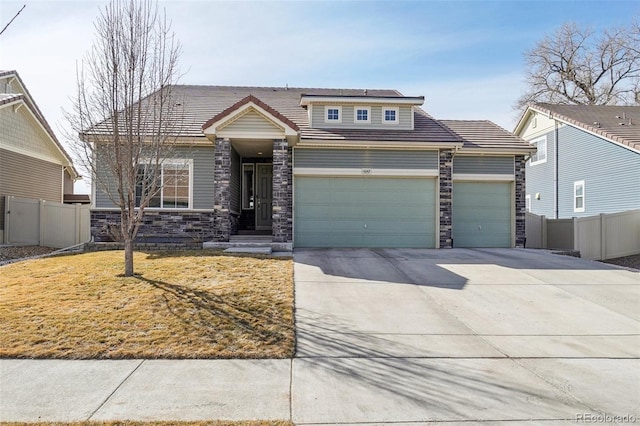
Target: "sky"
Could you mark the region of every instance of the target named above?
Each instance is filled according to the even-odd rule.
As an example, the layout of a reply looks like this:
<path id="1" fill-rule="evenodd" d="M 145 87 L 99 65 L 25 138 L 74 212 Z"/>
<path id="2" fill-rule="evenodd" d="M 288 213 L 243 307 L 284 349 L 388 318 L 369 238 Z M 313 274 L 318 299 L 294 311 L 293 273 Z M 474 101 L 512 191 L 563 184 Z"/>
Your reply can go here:
<path id="1" fill-rule="evenodd" d="M 634 16 L 640 17 L 640 2 L 607 0 L 507 1 L 359 1 L 353 0 L 337 1 L 250 1 L 160 0 L 183 48 L 180 62 L 181 84 L 396 89 L 408 96 L 425 96 L 424 110 L 438 119 L 483 119 L 490 120 L 512 131 L 520 114 L 512 107 L 526 86 L 524 52 L 567 21 L 597 30 L 630 24 Z M 0 0 L 0 27 L 4 27 L 25 3 L 26 7 L 0 37 L 0 69 L 17 71 L 63 145 L 67 145 L 64 134 L 68 127 L 62 111 L 70 111 L 76 80 L 76 65 L 90 48 L 95 38 L 93 22 L 106 2 L 97 0 L 69 1 L 45 0 Z M 89 193 L 87 181 L 76 183 L 76 193 Z"/>

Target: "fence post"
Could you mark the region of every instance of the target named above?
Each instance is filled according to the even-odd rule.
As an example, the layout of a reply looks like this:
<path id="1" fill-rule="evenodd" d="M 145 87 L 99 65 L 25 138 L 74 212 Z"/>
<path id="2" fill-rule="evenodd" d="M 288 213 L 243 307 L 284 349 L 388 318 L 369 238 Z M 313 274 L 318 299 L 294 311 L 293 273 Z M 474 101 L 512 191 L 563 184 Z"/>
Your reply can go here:
<path id="1" fill-rule="evenodd" d="M 74 239 L 74 244 L 79 244 L 80 242 L 80 233 L 81 229 L 80 228 L 81 224 L 80 223 L 81 219 L 80 215 L 79 204 L 74 204 L 75 210 L 75 223 L 74 232 L 75 230 Z"/>
<path id="2" fill-rule="evenodd" d="M 580 245 L 579 228 L 579 224 L 577 216 L 572 218 L 573 232 L 573 250 L 581 251 L 580 250 Z"/>
<path id="3" fill-rule="evenodd" d="M 46 214 L 45 207 L 45 200 L 40 199 L 39 202 L 38 227 L 39 225 L 39 237 L 38 246 L 42 246 L 44 239 L 45 228 L 44 223 Z"/>
<path id="4" fill-rule="evenodd" d="M 598 260 L 603 260 L 607 259 L 606 240 L 607 242 L 606 229 L 606 216 L 604 213 L 600 213 L 600 240 L 600 259 Z"/>
<path id="5" fill-rule="evenodd" d="M 545 215 L 540 216 L 541 225 L 540 223 L 541 235 L 541 248 L 546 249 L 548 248 L 547 237 L 547 219 Z"/>

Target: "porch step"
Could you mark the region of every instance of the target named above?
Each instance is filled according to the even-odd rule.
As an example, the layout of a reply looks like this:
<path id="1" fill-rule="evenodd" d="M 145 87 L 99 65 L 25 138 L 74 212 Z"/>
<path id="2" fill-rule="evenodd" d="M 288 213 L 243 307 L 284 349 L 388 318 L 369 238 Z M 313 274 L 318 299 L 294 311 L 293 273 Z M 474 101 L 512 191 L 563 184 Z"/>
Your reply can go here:
<path id="1" fill-rule="evenodd" d="M 232 235 L 230 238 L 230 242 L 272 242 L 272 235 Z"/>
<path id="2" fill-rule="evenodd" d="M 250 240 L 234 240 L 227 242 L 219 242 L 215 241 L 203 242 L 203 248 L 206 249 L 251 249 L 268 249 L 269 253 L 274 252 L 292 252 L 293 246 L 291 242 L 283 243 L 276 243 L 271 241 L 271 237 L 266 240 L 256 240 L 255 238 Z"/>
<path id="3" fill-rule="evenodd" d="M 224 250 L 225 253 L 236 253 L 259 254 L 263 254 L 268 255 L 272 254 L 272 247 L 231 247 Z"/>

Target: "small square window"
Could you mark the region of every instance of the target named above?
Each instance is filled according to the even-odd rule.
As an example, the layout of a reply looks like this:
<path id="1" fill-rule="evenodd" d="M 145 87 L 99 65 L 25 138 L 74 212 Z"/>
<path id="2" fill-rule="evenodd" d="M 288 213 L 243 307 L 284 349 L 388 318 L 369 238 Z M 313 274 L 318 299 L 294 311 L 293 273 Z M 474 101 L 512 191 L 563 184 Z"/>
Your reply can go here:
<path id="1" fill-rule="evenodd" d="M 398 122 L 398 108 L 384 108 L 383 111 L 382 119 L 383 123 L 390 124 L 397 124 Z"/>
<path id="2" fill-rule="evenodd" d="M 329 122 L 340 123 L 342 120 L 341 115 L 341 107 L 337 106 L 328 106 L 326 107 L 325 108 L 325 122 Z"/>
<path id="3" fill-rule="evenodd" d="M 370 108 L 368 107 L 355 107 L 354 110 L 354 122 L 357 123 L 369 123 L 370 121 Z"/>

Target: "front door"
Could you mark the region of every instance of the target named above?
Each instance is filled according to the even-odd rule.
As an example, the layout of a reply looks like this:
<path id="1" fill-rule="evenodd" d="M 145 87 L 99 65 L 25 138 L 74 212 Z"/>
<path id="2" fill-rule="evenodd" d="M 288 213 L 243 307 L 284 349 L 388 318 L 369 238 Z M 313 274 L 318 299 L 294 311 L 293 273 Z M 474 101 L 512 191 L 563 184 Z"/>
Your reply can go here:
<path id="1" fill-rule="evenodd" d="M 257 163 L 256 168 L 256 230 L 270 230 L 272 226 L 272 189 L 273 171 L 272 164 L 263 164 Z"/>

